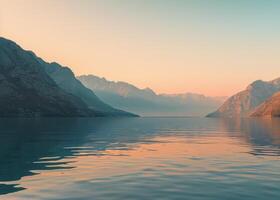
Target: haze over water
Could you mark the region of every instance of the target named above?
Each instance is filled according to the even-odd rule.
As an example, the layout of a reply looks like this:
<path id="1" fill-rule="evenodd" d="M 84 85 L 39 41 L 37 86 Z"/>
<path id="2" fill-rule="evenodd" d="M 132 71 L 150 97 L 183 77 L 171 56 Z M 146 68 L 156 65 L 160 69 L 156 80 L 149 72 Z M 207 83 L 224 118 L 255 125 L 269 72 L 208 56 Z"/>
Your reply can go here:
<path id="1" fill-rule="evenodd" d="M 127 199 L 193 199 L 197 200 L 206 199 L 258 199 L 266 199 L 275 200 L 280 198 L 279 188 L 280 182 L 280 124 L 278 119 L 272 120 L 234 120 L 198 118 L 103 118 L 89 119 L 85 118 L 67 119 L 51 119 L 4 119 L 0 121 L 0 199 L 112 199 L 116 200 Z"/>

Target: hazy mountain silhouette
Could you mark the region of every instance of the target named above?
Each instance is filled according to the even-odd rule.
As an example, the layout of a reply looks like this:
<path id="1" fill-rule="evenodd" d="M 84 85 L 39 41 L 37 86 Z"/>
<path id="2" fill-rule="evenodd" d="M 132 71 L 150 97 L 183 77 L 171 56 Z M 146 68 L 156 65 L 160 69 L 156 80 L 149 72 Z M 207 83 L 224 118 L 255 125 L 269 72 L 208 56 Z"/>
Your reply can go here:
<path id="1" fill-rule="evenodd" d="M 267 81 L 258 80 L 249 85 L 245 90 L 238 93 L 229 98 L 218 110 L 214 112 L 207 115 L 209 117 L 235 117 L 239 116 L 240 117 L 249 116 L 252 111 L 278 91 L 280 91 L 280 79 L 276 79 L 271 81 L 265 82 Z M 264 110 L 264 107 L 262 107 L 261 110 Z"/>
<path id="2" fill-rule="evenodd" d="M 167 94 L 157 94 L 152 90 L 150 88 L 140 89 L 131 84 L 124 82 L 118 81 L 120 82 L 109 81 L 104 78 L 102 78 L 92 75 L 83 75 L 83 76 L 76 77 L 87 87 L 95 91 L 96 95 L 104 101 L 117 108 L 137 113 L 144 116 L 193 116 L 204 115 L 214 109 L 218 108 L 226 98 L 222 97 L 208 97 L 203 95 L 190 93 L 182 94 L 175 94 L 171 95 Z"/>
<path id="3" fill-rule="evenodd" d="M 125 115 L 132 116 L 132 114 L 112 108 L 111 106 L 107 105 L 97 98 L 92 91 L 83 86 L 74 76 L 72 72 L 69 68 L 63 67 L 55 63 L 50 64 L 37 57 L 33 52 L 24 50 L 15 43 L 0 36 L 0 116 L 95 116 L 118 115 Z"/>

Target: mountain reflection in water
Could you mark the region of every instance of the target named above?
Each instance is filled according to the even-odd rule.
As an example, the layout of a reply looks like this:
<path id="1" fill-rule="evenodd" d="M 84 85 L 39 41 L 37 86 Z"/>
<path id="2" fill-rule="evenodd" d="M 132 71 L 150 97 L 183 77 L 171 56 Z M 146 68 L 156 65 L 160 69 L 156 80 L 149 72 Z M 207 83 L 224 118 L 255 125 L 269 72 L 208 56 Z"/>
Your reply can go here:
<path id="1" fill-rule="evenodd" d="M 43 118 L 39 119 L 0 119 L 0 199 L 135 199 L 187 199 L 232 199 L 280 199 L 280 192 L 277 188 L 280 184 L 279 160 L 280 150 L 280 120 L 233 119 L 181 118 L 81 118 L 74 119 L 60 118 L 54 119 Z"/>

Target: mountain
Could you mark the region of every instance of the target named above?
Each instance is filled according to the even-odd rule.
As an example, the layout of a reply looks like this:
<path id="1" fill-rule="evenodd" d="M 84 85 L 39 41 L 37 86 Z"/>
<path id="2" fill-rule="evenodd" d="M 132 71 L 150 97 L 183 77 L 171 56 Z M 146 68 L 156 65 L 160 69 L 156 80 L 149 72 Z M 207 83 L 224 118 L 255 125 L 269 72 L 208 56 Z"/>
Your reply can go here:
<path id="1" fill-rule="evenodd" d="M 57 85 L 48 75 L 41 66 L 33 53 L 29 51 L 25 51 L 15 43 L 9 40 L 0 37 L 0 117 L 17 116 L 90 116 L 96 114 L 88 108 L 86 104 L 78 98 L 64 91 L 60 88 Z"/>
<path id="2" fill-rule="evenodd" d="M 238 93 L 229 98 L 218 110 L 214 112 L 207 115 L 207 117 L 242 117 L 249 116 L 252 111 L 270 97 L 277 92 L 280 91 L 280 79 L 276 79 L 271 81 L 267 81 L 258 80 L 250 84 L 245 90 Z"/>
<path id="3" fill-rule="evenodd" d="M 56 82 L 56 84 L 69 93 L 74 95 L 78 97 L 89 106 L 89 108 L 107 115 L 114 116 L 136 116 L 136 115 L 117 109 L 116 109 L 100 100 L 94 93 L 94 92 L 86 87 L 77 79 L 76 78 L 74 74 L 69 68 L 65 67 L 62 66 L 57 63 L 53 62 L 54 63 L 47 63 L 41 60 L 40 60 L 49 76 Z"/>
<path id="4" fill-rule="evenodd" d="M 255 117 L 280 117 L 280 92 L 278 92 L 275 94 L 263 103 L 256 108 L 251 114 L 250 116 Z"/>
<path id="5" fill-rule="evenodd" d="M 117 108 L 126 110 L 132 112 L 138 113 L 144 116 L 193 116 L 204 115 L 212 110 L 218 108 L 226 98 L 220 97 L 207 97 L 203 95 L 190 93 L 182 94 L 157 94 L 152 90 L 150 88 L 140 89 L 131 84 L 124 82 L 119 81 L 117 82 L 111 81 L 92 75 L 85 75 L 77 77 L 85 86 L 95 91 L 96 95 L 104 101 L 107 102 Z"/>
<path id="6" fill-rule="evenodd" d="M 102 102 L 92 91 L 81 84 L 79 80 L 76 79 L 72 71 L 68 67 L 63 67 L 56 63 L 48 63 L 36 56 L 33 52 L 24 50 L 14 42 L 0 37 L 0 116 L 116 116 L 134 116 L 134 115 L 124 111 L 118 110 Z"/>

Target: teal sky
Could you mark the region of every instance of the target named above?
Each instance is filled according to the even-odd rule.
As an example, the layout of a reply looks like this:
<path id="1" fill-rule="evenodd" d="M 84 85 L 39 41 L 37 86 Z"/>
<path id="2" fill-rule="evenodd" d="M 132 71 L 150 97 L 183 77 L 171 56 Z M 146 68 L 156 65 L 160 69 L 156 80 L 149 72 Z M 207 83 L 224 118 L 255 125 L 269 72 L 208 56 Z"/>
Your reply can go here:
<path id="1" fill-rule="evenodd" d="M 159 92 L 173 93 L 188 92 L 196 92 L 211 95 L 229 95 L 242 89 L 253 80 L 260 79 L 269 80 L 280 76 L 280 61 L 279 57 L 280 47 L 280 1 L 272 0 L 78 0 L 1 0 L 0 15 L 0 31 L 1 35 L 17 42 L 27 49 L 31 49 L 48 61 L 57 61 L 72 68 L 77 75 L 84 74 L 93 74 L 115 80 L 127 81 L 140 87 L 150 87 Z"/>

